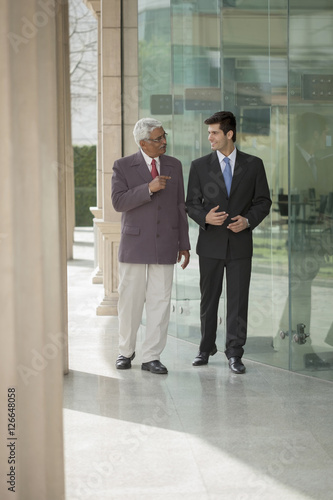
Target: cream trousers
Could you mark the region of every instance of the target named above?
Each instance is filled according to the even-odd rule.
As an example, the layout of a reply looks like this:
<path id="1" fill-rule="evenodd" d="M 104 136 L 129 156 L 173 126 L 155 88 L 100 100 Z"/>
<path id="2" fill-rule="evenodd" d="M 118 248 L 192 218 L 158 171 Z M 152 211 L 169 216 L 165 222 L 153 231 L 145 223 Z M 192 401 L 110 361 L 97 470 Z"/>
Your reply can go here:
<path id="1" fill-rule="evenodd" d="M 141 323 L 144 304 L 146 304 L 146 333 L 142 348 L 142 363 L 160 359 L 160 355 L 166 344 L 170 312 L 170 305 L 174 265 L 146 264 L 132 264 L 119 262 L 119 298 L 118 307 L 119 329 L 119 354 L 130 358 L 135 350 L 137 333 Z"/>

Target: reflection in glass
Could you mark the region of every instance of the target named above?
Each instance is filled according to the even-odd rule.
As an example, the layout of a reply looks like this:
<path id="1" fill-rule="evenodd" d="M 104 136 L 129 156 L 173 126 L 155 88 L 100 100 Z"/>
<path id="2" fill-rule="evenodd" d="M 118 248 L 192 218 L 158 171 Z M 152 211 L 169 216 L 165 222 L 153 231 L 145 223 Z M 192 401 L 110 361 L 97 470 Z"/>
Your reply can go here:
<path id="1" fill-rule="evenodd" d="M 333 14 L 330 2 L 322 1 L 309 6 L 300 0 L 252 0 L 247 2 L 210 0 L 187 1 L 167 0 L 159 2 L 139 0 L 139 59 L 140 117 L 152 115 L 161 120 L 168 135 L 168 154 L 175 156 L 183 162 L 185 189 L 191 160 L 210 152 L 204 119 L 219 109 L 231 110 L 237 118 L 237 148 L 263 158 L 273 200 L 271 215 L 254 232 L 254 252 L 249 311 L 249 336 L 244 357 L 265 363 L 333 380 L 333 236 L 333 164 L 331 134 L 333 122 L 332 54 L 333 38 Z M 184 272 L 176 266 L 169 333 L 198 345 L 200 338 L 199 303 L 200 299 L 198 262 L 195 250 L 198 228 L 190 219 L 190 233 L 192 248 L 190 265 Z M 222 350 L 225 340 L 225 306 L 223 293 L 219 312 L 218 345 Z M 299 324 L 306 326 L 298 332 L 309 336 L 293 341 Z"/>
<path id="2" fill-rule="evenodd" d="M 333 380 L 332 321 L 333 288 L 332 241 L 332 213 L 329 201 L 333 190 L 332 151 L 331 135 L 333 116 L 333 79 L 330 74 L 333 63 L 332 57 L 329 65 L 327 54 L 333 40 L 333 14 L 330 2 L 323 2 L 306 9 L 300 1 L 290 0 L 290 78 L 291 92 L 289 113 L 290 117 L 290 207 L 289 228 L 290 265 L 290 305 L 291 355 L 290 364 L 292 369 Z M 298 338 L 297 333 L 300 324 L 304 326 L 305 337 Z"/>

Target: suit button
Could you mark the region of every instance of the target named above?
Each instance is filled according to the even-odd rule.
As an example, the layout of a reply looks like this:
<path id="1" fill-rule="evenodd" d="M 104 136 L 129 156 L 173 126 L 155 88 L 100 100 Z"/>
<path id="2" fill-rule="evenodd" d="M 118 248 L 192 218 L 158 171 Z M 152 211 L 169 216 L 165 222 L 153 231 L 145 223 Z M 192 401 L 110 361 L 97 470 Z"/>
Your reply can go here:
<path id="1" fill-rule="evenodd" d="M 160 224 L 160 220 L 159 221 L 158 219 L 157 224 Z"/>
<path id="2" fill-rule="evenodd" d="M 160 235 L 158 234 L 156 236 L 158 239 Z"/>
<path id="3" fill-rule="evenodd" d="M 161 206 L 158 206 L 158 210 L 161 210 Z"/>

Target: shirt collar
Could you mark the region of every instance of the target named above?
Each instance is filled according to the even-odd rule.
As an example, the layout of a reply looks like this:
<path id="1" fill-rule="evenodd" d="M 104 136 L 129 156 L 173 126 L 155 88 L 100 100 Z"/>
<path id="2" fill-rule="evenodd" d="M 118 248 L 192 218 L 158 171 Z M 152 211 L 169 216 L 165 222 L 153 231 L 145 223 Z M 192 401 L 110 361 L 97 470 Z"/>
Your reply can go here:
<path id="1" fill-rule="evenodd" d="M 232 170 L 233 171 L 235 165 L 236 157 L 236 153 L 237 151 L 235 147 L 234 149 L 230 155 L 227 157 L 229 158 Z M 220 164 L 222 165 L 223 160 L 224 161 L 225 155 L 224 155 L 219 151 L 217 149 L 217 153 Z M 223 164 L 224 167 L 224 162 Z"/>
<path id="2" fill-rule="evenodd" d="M 149 157 L 141 148 L 141 152 L 144 158 L 147 165 L 148 166 L 150 167 L 153 158 Z M 157 167 L 159 167 L 160 163 L 160 159 L 161 158 L 157 157 L 155 159 Z"/>

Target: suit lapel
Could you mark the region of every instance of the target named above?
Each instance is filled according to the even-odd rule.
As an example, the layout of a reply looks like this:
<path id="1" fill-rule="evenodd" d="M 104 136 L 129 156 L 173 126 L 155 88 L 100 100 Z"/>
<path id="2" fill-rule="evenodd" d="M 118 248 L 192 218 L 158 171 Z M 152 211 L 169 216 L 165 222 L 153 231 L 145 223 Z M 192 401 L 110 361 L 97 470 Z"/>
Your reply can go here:
<path id="1" fill-rule="evenodd" d="M 236 158 L 234 171 L 232 181 L 230 195 L 233 193 L 242 179 L 246 171 L 245 165 L 242 156 L 242 154 L 237 150 L 236 154 Z"/>
<path id="2" fill-rule="evenodd" d="M 131 165 L 131 167 L 135 167 L 138 174 L 142 177 L 144 181 L 148 183 L 152 181 L 152 177 L 144 158 L 140 151 L 134 155 L 133 161 Z"/>
<path id="3" fill-rule="evenodd" d="M 144 158 L 140 151 L 135 154 L 131 166 L 136 168 L 138 174 L 142 177 L 144 181 L 148 183 L 152 181 L 152 177 Z M 160 158 L 160 175 L 170 176 L 171 167 L 168 163 L 168 160 L 163 154 Z"/>
<path id="4" fill-rule="evenodd" d="M 210 171 L 209 175 L 220 187 L 225 195 L 228 196 L 223 174 L 219 160 L 216 152 L 211 154 L 210 163 Z M 244 175 L 246 171 L 245 165 L 241 153 L 237 150 L 236 154 L 236 158 L 234 171 L 232 181 L 230 195 L 234 192 Z"/>
<path id="5" fill-rule="evenodd" d="M 224 178 L 219 160 L 216 152 L 215 152 L 211 154 L 210 163 L 209 177 L 220 187 L 225 195 L 228 196 Z"/>
<path id="6" fill-rule="evenodd" d="M 160 157 L 160 175 L 169 176 L 171 176 L 170 171 L 170 165 L 168 165 L 168 159 L 163 155 L 161 156 Z"/>

